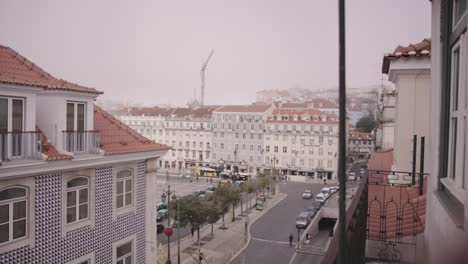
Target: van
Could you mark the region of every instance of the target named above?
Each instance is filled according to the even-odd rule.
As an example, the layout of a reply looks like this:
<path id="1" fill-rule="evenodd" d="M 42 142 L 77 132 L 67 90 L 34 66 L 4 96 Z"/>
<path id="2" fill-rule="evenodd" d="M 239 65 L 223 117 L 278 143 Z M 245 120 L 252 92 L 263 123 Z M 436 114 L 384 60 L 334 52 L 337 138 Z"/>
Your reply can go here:
<path id="1" fill-rule="evenodd" d="M 296 227 L 299 228 L 306 228 L 308 225 L 310 221 L 311 217 L 310 212 L 304 211 L 305 212 L 301 212 L 296 219 Z"/>
<path id="2" fill-rule="evenodd" d="M 322 204 L 324 204 L 326 199 L 323 193 L 318 193 L 316 196 L 315 201 L 320 202 Z"/>
<path id="3" fill-rule="evenodd" d="M 348 180 L 351 181 L 355 181 L 356 179 L 356 174 L 354 172 L 350 172 L 348 176 Z"/>

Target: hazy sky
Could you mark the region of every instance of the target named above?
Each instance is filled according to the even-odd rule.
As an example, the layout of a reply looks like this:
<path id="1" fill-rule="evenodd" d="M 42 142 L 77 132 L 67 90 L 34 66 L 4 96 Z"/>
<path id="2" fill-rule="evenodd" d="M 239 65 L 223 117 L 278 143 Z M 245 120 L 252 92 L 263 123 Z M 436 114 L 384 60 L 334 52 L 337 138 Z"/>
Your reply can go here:
<path id="1" fill-rule="evenodd" d="M 206 71 L 206 99 L 207 104 L 246 103 L 254 100 L 256 91 L 264 89 L 281 89 L 293 87 L 316 89 L 336 87 L 338 82 L 338 33 L 337 0 L 186 0 L 120 1 L 114 0 L 42 1 L 1 0 L 0 5 L 0 44 L 11 47 L 56 77 L 104 91 L 103 98 L 148 104 L 182 104 L 193 98 L 195 88 L 199 97 L 201 65 L 213 47 L 215 51 Z M 385 52 L 391 52 L 400 44 L 405 45 L 418 42 L 430 35 L 430 0 L 347 0 L 347 85 L 353 87 L 366 86 L 380 83 L 382 58 Z"/>

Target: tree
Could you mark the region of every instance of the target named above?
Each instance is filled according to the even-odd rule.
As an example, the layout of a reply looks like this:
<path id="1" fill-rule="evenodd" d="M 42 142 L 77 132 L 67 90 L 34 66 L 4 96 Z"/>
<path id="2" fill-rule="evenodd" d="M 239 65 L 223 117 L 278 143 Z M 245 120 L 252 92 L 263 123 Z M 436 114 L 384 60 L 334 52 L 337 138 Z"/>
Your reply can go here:
<path id="1" fill-rule="evenodd" d="M 179 219 L 180 223 L 177 224 L 181 227 L 185 227 L 188 223 L 197 230 L 197 239 L 199 242 L 199 231 L 200 227 L 208 221 L 208 211 L 207 207 L 208 207 L 207 203 L 203 203 L 199 198 L 194 195 L 191 195 L 179 198 L 179 210 L 177 210 L 177 201 L 172 201 L 171 206 L 172 210 L 175 212 L 174 216 L 177 220 L 177 213 L 180 212 Z"/>
<path id="2" fill-rule="evenodd" d="M 203 202 L 205 209 L 206 207 L 207 221 L 210 225 L 211 223 L 211 236 L 215 235 L 213 233 L 214 225 L 220 218 L 221 213 L 221 209 L 212 199 L 208 200 L 207 198 L 207 200 Z"/>
<path id="3" fill-rule="evenodd" d="M 372 131 L 376 128 L 376 122 L 373 116 L 371 115 L 367 116 L 365 116 L 360 119 L 359 120 L 356 124 L 356 129 L 361 132 L 366 132 L 368 133 Z"/>
<path id="4" fill-rule="evenodd" d="M 214 202 L 218 208 L 222 217 L 222 222 L 223 224 L 222 228 L 225 229 L 225 214 L 228 211 L 230 203 L 227 193 L 229 192 L 229 186 L 227 185 L 219 185 L 217 189 L 216 189 L 212 198 Z"/>

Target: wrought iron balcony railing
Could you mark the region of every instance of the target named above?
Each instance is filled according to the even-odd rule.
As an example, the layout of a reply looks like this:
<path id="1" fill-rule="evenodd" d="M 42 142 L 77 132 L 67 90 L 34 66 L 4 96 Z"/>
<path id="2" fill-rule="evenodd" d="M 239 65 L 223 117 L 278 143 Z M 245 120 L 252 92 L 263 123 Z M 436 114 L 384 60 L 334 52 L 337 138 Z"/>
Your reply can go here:
<path id="1" fill-rule="evenodd" d="M 0 132 L 0 162 L 6 162 L 16 160 L 28 160 L 41 159 L 41 150 L 42 133 L 35 131 L 17 131 L 13 132 Z"/>
<path id="2" fill-rule="evenodd" d="M 64 142 L 63 144 L 65 151 L 72 153 L 84 153 L 99 154 L 99 147 L 100 143 L 99 132 L 94 130 L 92 131 L 63 131 L 63 138 Z"/>

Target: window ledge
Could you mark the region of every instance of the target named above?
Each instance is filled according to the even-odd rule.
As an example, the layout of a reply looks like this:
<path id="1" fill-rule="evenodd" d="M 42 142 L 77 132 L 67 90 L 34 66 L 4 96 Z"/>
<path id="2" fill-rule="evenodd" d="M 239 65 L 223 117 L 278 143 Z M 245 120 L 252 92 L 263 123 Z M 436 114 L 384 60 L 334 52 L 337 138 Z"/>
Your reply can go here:
<path id="1" fill-rule="evenodd" d="M 436 190 L 435 192 L 434 190 L 435 197 L 437 197 L 448 214 L 458 229 L 459 228 L 460 228 L 464 230 L 464 209 L 463 204 L 462 204 L 453 196 L 446 190 Z"/>
<path id="2" fill-rule="evenodd" d="M 135 206 L 133 205 L 129 206 L 128 206 L 120 208 L 115 209 L 115 218 L 121 215 L 126 214 L 132 212 L 132 214 L 135 210 Z"/>
<path id="3" fill-rule="evenodd" d="M 440 180 L 444 187 L 459 201 L 463 201 L 464 199 L 464 197 L 463 190 L 456 186 L 453 181 L 447 178 L 441 178 Z"/>

